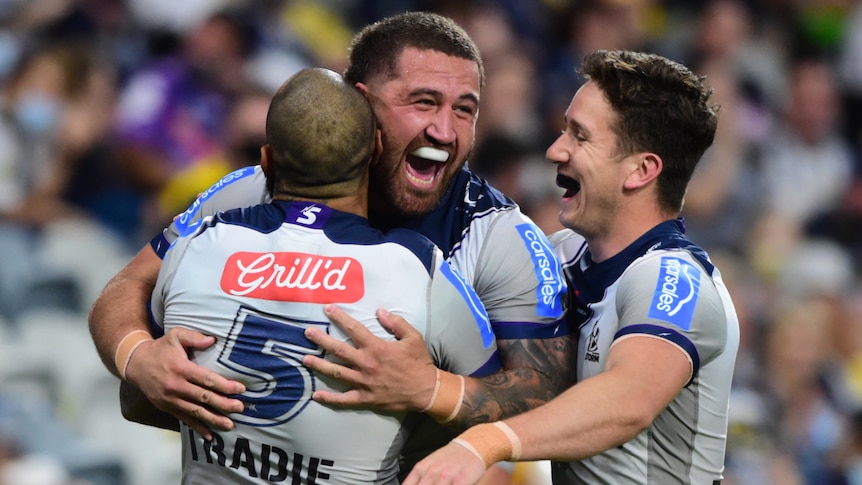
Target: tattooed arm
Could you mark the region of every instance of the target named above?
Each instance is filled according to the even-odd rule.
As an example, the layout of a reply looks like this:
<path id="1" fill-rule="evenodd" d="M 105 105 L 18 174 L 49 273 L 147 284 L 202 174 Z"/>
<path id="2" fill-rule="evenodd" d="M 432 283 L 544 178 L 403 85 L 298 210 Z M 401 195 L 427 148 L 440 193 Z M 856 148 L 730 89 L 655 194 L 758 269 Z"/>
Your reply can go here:
<path id="1" fill-rule="evenodd" d="M 328 307 L 328 316 L 350 337 L 347 342 L 336 339 L 316 328 L 306 329 L 306 337 L 344 362 L 344 366 L 313 356 L 306 356 L 302 363 L 314 370 L 349 384 L 351 389 L 341 393 L 317 391 L 312 395 L 316 401 L 346 407 L 398 411 L 421 411 L 431 402 L 434 391 L 436 370 L 420 333 L 400 316 L 386 312 L 377 313 L 380 323 L 398 338 L 394 341 L 385 341 L 373 335 L 365 326 L 336 307 Z M 569 336 L 544 339 L 497 340 L 504 371 L 482 378 L 465 377 L 465 392 L 458 414 L 447 424 L 462 428 L 478 423 L 493 421 L 520 413 L 542 404 L 563 391 L 570 385 Z"/>
<path id="2" fill-rule="evenodd" d="M 465 379 L 465 392 L 460 411 L 451 424 L 459 427 L 466 427 L 485 422 L 490 422 L 515 415 L 536 407 L 548 401 L 568 388 L 574 383 L 572 372 L 573 366 L 569 359 L 570 351 L 570 336 L 542 339 L 497 340 L 498 349 L 504 370 L 486 377 Z"/>

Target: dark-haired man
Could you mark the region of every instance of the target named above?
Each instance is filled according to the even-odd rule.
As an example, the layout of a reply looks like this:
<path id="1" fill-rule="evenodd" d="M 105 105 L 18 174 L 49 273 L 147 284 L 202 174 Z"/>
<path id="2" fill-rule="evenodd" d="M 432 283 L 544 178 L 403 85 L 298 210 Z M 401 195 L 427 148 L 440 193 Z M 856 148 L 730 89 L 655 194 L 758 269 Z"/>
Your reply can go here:
<path id="1" fill-rule="evenodd" d="M 548 400 L 566 387 L 569 378 L 558 369 L 567 369 L 568 337 L 562 323 L 565 288 L 558 261 L 544 235 L 510 200 L 463 167 L 473 144 L 484 72 L 478 50 L 463 30 L 451 20 L 435 14 L 410 12 L 390 17 L 363 29 L 354 39 L 345 78 L 366 94 L 374 110 L 382 133 L 383 151 L 379 161 L 370 168 L 369 219 L 373 226 L 386 230 L 396 227 L 412 228 L 431 239 L 476 291 L 487 309 L 505 371 L 482 380 L 439 373 L 428 358 L 422 338 L 409 337 L 386 345 L 382 352 L 364 352 L 367 359 L 385 358 L 396 362 L 419 392 L 365 401 L 358 399 L 344 404 L 383 406 L 387 409 L 430 411 L 438 419 L 460 425 L 511 415 Z M 186 351 L 212 346 L 213 338 L 198 333 L 172 331 L 156 341 L 143 343 L 131 356 L 125 373 L 118 372 L 114 357 L 121 340 L 132 331 L 146 329 L 145 307 L 164 249 L 177 235 L 193 231 L 203 215 L 267 200 L 261 170 L 252 168 L 229 175 L 208 191 L 166 231 L 143 249 L 108 285 L 90 312 L 90 329 L 106 367 L 143 390 L 156 406 L 173 414 L 206 437 L 210 427 L 229 430 L 233 423 L 222 414 L 242 411 L 242 402 L 223 396 L 239 392 L 241 387 L 187 361 Z M 442 395 L 433 393 L 440 379 L 448 383 Z M 445 405 L 431 406 L 438 397 L 449 397 Z"/>
<path id="2" fill-rule="evenodd" d="M 606 483 L 649 484 L 717 484 L 723 476 L 730 388 L 739 339 L 738 319 L 726 287 L 706 253 L 685 237 L 683 222 L 678 219 L 689 179 L 706 149 L 712 144 L 717 124 L 717 108 L 709 104 L 711 91 L 700 78 L 684 66 L 657 55 L 626 51 L 596 51 L 586 56 L 581 70 L 588 81 L 575 94 L 565 114 L 565 130 L 547 150 L 547 158 L 557 165 L 557 183 L 566 190 L 561 200 L 560 222 L 568 228 L 551 237 L 562 258 L 571 293 L 570 325 L 579 329 L 576 384 L 548 403 L 506 420 L 476 425 L 414 467 L 403 485 L 472 484 L 496 461 L 553 459 L 552 472 L 554 484 Z"/>
<path id="3" fill-rule="evenodd" d="M 383 305 L 416 323 L 435 359 L 435 364 L 462 375 L 483 375 L 499 370 L 496 348 L 486 313 L 474 292 L 446 262 L 441 251 L 416 232 L 397 228 L 385 234 L 367 224 L 368 167 L 379 147 L 375 117 L 366 98 L 338 74 L 324 69 L 305 69 L 288 79 L 274 95 L 266 120 L 267 144 L 262 147 L 261 161 L 272 199 L 269 203 L 219 213 L 203 220 L 190 234 L 177 238 L 165 255 L 153 293 L 151 306 L 155 324 L 167 331 L 176 328 L 192 329 L 216 337 L 214 346 L 195 352 L 193 362 L 243 384 L 247 390 L 237 397 L 245 403 L 244 411 L 231 415 L 235 428 L 216 433 L 208 441 L 183 424 L 183 483 L 231 484 L 285 481 L 309 483 L 397 483 L 399 453 L 405 437 L 401 429 L 406 413 L 374 413 L 331 408 L 310 400 L 315 389 L 333 389 L 334 384 L 313 374 L 301 364 L 303 355 L 322 355 L 322 350 L 304 337 L 304 330 L 313 326 L 331 331 L 324 306 L 335 303 L 348 309 L 379 337 L 393 339 L 377 322 L 375 311 Z M 150 338 L 147 332 L 133 333 L 127 349 Z M 332 328 L 332 336 L 343 339 L 344 335 Z M 400 269 L 393 274 L 383 261 Z"/>

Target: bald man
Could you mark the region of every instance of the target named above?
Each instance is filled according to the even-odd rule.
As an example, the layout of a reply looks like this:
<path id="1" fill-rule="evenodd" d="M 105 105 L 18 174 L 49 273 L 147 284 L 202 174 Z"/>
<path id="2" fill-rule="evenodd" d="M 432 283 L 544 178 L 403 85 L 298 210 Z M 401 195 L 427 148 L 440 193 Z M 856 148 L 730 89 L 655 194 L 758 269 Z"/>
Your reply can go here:
<path id="1" fill-rule="evenodd" d="M 246 386 L 238 396 L 246 409 L 229 416 L 236 425 L 231 431 L 213 432 L 210 441 L 183 423 L 183 484 L 294 483 L 397 483 L 398 456 L 407 434 L 403 426 L 406 412 L 376 413 L 365 410 L 333 409 L 310 399 L 314 390 L 340 391 L 345 389 L 301 365 L 305 355 L 333 358 L 304 336 L 305 329 L 316 328 L 346 341 L 338 326 L 331 326 L 325 312 L 329 303 L 346 309 L 379 338 L 394 339 L 377 321 L 377 308 L 385 308 L 409 320 L 424 336 L 435 364 L 453 373 L 481 376 L 500 370 L 494 338 L 487 315 L 477 295 L 448 264 L 440 250 L 420 234 L 399 228 L 384 234 L 367 224 L 368 170 L 381 149 L 375 118 L 367 99 L 337 73 L 322 69 L 304 69 L 286 81 L 273 97 L 266 121 L 267 143 L 260 152 L 272 203 L 222 212 L 194 224 L 170 246 L 161 268 L 151 302 L 156 331 L 181 332 L 188 328 L 216 337 L 216 345 L 193 354 L 194 362 Z M 142 331 L 120 346 L 119 363 L 127 362 L 137 342 L 150 338 Z"/>

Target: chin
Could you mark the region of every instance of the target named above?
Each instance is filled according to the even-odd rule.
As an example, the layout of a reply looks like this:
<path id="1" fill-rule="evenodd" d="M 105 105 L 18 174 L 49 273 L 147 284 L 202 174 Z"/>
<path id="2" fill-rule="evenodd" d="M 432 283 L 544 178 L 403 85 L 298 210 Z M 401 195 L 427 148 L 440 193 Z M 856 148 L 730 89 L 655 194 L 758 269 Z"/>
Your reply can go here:
<path id="1" fill-rule="evenodd" d="M 561 225 L 569 229 L 575 230 L 577 233 L 577 217 L 569 215 L 564 212 L 560 212 L 558 219 Z"/>
<path id="2" fill-rule="evenodd" d="M 417 218 L 425 216 L 433 210 L 439 201 L 435 200 L 430 202 L 412 200 L 399 205 L 397 208 L 399 215 L 412 218 Z"/>

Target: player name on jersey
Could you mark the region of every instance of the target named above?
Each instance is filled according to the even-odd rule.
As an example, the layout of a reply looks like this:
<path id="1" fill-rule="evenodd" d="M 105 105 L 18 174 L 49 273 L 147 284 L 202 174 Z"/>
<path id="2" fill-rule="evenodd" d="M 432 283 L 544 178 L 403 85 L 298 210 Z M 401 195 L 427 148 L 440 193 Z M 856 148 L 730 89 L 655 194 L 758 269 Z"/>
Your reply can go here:
<path id="1" fill-rule="evenodd" d="M 303 483 L 311 485 L 320 480 L 328 480 L 333 477 L 328 472 L 335 464 L 334 460 L 320 457 L 307 457 L 297 453 L 292 453 L 273 445 L 265 443 L 255 443 L 237 435 L 232 443 L 226 443 L 219 434 L 213 433 L 212 441 L 202 441 L 191 428 L 187 428 L 189 451 L 192 460 L 198 462 L 204 461 L 209 464 L 245 471 L 250 478 L 258 478 L 274 483 L 285 482 L 295 484 Z"/>

